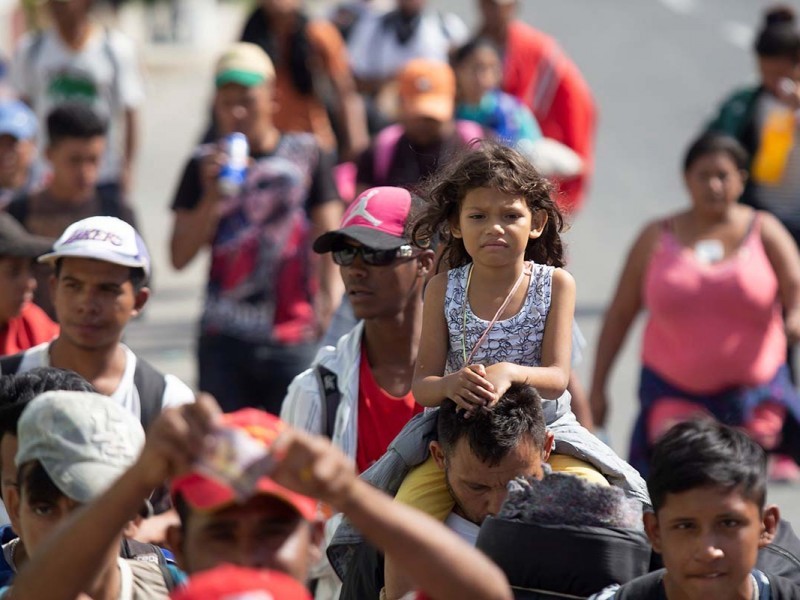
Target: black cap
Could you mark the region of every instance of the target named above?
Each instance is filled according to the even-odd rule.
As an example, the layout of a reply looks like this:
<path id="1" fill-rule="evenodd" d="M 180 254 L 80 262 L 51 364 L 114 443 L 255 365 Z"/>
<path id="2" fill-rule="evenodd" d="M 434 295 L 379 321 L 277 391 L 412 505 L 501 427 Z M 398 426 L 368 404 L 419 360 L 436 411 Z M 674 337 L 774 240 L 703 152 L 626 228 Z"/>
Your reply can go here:
<path id="1" fill-rule="evenodd" d="M 26 231 L 20 223 L 10 215 L 6 213 L 0 213 L 0 257 L 17 257 L 34 259 L 52 250 L 53 240 L 44 237 L 33 235 Z"/>

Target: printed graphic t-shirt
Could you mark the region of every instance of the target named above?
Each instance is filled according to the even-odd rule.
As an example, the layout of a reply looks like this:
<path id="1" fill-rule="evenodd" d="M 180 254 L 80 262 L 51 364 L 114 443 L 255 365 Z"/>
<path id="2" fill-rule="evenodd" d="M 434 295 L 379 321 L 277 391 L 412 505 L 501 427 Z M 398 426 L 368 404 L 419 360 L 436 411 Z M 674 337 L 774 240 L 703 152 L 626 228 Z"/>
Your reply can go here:
<path id="1" fill-rule="evenodd" d="M 411 418 L 422 411 L 423 407 L 416 403 L 410 390 L 404 397 L 396 397 L 389 394 L 378 385 L 374 378 L 363 345 L 359 370 L 359 384 L 356 465 L 360 474 L 385 453 L 390 443 Z"/>
<path id="2" fill-rule="evenodd" d="M 254 343 L 296 344 L 311 341 L 317 336 L 312 302 L 317 286 L 313 274 L 316 258 L 311 249 L 311 212 L 314 208 L 338 198 L 331 175 L 332 157 L 321 151 L 313 135 L 305 133 L 283 134 L 275 149 L 269 154 L 254 155 L 241 191 L 237 196 L 221 200 L 222 215 L 212 242 L 212 257 L 201 330 L 205 335 L 223 335 Z M 209 148 L 200 147 L 187 166 L 172 206 L 173 210 L 193 209 L 201 200 L 200 160 Z"/>

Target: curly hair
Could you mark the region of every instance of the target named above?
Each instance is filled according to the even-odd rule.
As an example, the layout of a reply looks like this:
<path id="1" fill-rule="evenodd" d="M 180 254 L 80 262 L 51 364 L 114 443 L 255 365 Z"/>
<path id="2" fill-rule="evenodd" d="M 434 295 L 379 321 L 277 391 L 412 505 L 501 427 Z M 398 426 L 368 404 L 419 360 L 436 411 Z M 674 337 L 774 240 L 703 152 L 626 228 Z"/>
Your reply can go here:
<path id="1" fill-rule="evenodd" d="M 483 140 L 479 145 L 472 144 L 468 151 L 452 159 L 421 185 L 417 191 L 424 201 L 417 213 L 411 217 L 411 240 L 422 248 L 430 240 L 438 239 L 443 249 L 440 260 L 448 269 L 456 268 L 472 262 L 462 240 L 453 236 L 450 225 L 458 220 L 462 202 L 468 192 L 481 188 L 489 188 L 506 194 L 523 198 L 531 212 L 546 211 L 547 221 L 541 237 L 529 240 L 525 252 L 525 260 L 532 260 L 539 264 L 561 267 L 565 265 L 563 245 L 560 234 L 564 229 L 564 219 L 553 198 L 553 186 L 539 174 L 530 162 L 516 150 L 495 142 Z"/>

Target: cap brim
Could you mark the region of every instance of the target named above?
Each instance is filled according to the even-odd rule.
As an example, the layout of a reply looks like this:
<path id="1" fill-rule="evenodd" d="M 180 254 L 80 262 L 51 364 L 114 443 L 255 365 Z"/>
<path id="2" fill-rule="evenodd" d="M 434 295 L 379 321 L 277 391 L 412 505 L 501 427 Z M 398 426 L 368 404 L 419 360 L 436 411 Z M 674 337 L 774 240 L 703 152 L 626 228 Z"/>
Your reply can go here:
<path id="1" fill-rule="evenodd" d="M 368 247 L 380 250 L 391 250 L 410 243 L 407 239 L 394 236 L 368 227 L 354 225 L 334 231 L 328 232 L 317 238 L 313 245 L 314 251 L 318 253 L 326 253 L 331 251 L 337 242 L 345 238 L 350 238 Z"/>
<path id="2" fill-rule="evenodd" d="M 83 258 L 96 260 L 133 268 L 140 268 L 145 270 L 145 273 L 149 275 L 149 269 L 146 263 L 139 259 L 127 259 L 111 254 L 106 255 L 93 251 L 85 249 L 74 249 L 76 250 L 60 251 L 51 252 L 38 257 L 37 262 L 42 263 L 53 263 L 61 258 Z"/>
<path id="3" fill-rule="evenodd" d="M 448 121 L 453 119 L 455 111 L 455 99 L 437 94 L 422 94 L 415 97 L 405 99 L 403 103 L 403 111 L 408 116 L 427 117 L 442 122 Z"/>
<path id="4" fill-rule="evenodd" d="M 196 472 L 174 480 L 172 487 L 172 495 L 179 493 L 193 508 L 202 511 L 215 511 L 230 505 L 236 501 L 236 495 L 230 487 Z M 317 512 L 317 502 L 311 498 L 297 494 L 279 485 L 269 478 L 263 477 L 257 482 L 255 495 L 261 495 L 273 497 L 285 503 L 295 510 L 305 519 L 310 521 L 315 519 Z"/>
<path id="5" fill-rule="evenodd" d="M 215 81 L 216 87 L 221 87 L 227 84 L 233 83 L 247 87 L 253 87 L 264 83 L 266 79 L 265 75 L 247 71 L 234 69 L 230 69 L 221 73 L 216 76 Z"/>
<path id="6" fill-rule="evenodd" d="M 52 250 L 53 245 L 53 241 L 43 237 L 35 236 L 31 236 L 23 241 L 16 241 L 8 246 L 0 245 L 0 256 L 7 257 L 14 257 L 35 259 Z"/>
<path id="7" fill-rule="evenodd" d="M 51 464 L 51 460 L 34 458 L 30 460 L 37 460 L 41 463 L 53 482 L 64 495 L 78 503 L 84 504 L 92 501 L 109 489 L 126 471 L 125 467 L 115 466 L 99 462 L 86 462 L 72 463 L 63 468 L 59 468 Z"/>
<path id="8" fill-rule="evenodd" d="M 12 137 L 18 140 L 28 140 L 34 138 L 36 133 L 23 131 L 18 128 L 10 127 L 5 127 L 0 124 L 0 135 L 7 135 Z"/>

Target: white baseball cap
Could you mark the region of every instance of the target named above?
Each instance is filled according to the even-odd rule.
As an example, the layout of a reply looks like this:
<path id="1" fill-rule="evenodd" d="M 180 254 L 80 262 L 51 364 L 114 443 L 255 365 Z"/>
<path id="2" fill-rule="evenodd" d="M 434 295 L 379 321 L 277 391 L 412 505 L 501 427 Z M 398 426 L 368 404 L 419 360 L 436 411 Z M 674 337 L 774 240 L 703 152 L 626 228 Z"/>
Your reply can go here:
<path id="1" fill-rule="evenodd" d="M 150 276 L 151 263 L 149 254 L 141 237 L 131 225 L 115 217 L 97 216 L 77 221 L 68 227 L 53 246 L 53 251 L 39 257 L 37 262 L 52 263 L 59 259 L 67 257 L 88 258 L 134 268 L 142 268 L 147 276 Z"/>
<path id="2" fill-rule="evenodd" d="M 17 467 L 31 461 L 38 461 L 61 492 L 76 502 L 87 503 L 105 492 L 136 460 L 144 444 L 145 434 L 139 421 L 132 413 L 110 398 L 95 393 L 64 391 L 53 391 L 39 395 L 25 407 L 18 425 L 19 446 L 15 459 Z"/>

